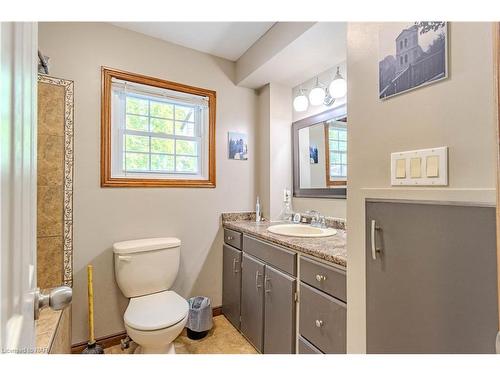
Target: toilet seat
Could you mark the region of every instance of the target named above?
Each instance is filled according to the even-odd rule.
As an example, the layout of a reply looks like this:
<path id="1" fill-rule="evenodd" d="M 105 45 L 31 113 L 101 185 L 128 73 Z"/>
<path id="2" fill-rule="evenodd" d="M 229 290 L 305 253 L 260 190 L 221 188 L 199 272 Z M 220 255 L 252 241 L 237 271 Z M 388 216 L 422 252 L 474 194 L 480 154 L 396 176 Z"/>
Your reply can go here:
<path id="1" fill-rule="evenodd" d="M 124 314 L 124 320 L 126 325 L 134 329 L 142 331 L 150 331 L 159 330 L 173 326 L 186 318 L 189 310 L 189 306 L 187 301 L 176 293 L 172 291 L 164 291 L 148 295 L 131 298 L 130 302 Z"/>

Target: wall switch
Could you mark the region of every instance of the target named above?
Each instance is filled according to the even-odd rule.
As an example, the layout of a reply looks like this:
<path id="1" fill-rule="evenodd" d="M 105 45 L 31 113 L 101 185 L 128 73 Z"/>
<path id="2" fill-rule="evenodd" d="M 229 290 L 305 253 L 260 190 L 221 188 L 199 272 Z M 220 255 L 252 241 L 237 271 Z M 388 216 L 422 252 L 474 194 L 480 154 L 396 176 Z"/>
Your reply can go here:
<path id="1" fill-rule="evenodd" d="M 417 158 L 411 158 L 410 163 L 410 174 L 411 178 L 420 178 L 421 176 L 421 160 L 423 160 L 419 157 Z"/>
<path id="2" fill-rule="evenodd" d="M 399 179 L 406 178 L 406 159 L 398 159 L 396 162 L 396 178 Z"/>
<path id="3" fill-rule="evenodd" d="M 436 148 L 415 150 L 411 151 L 396 152 L 391 154 L 391 184 L 395 186 L 406 185 L 431 186 L 448 186 L 448 148 L 445 146 Z"/>
<path id="4" fill-rule="evenodd" d="M 426 159 L 426 176 L 429 178 L 435 178 L 439 177 L 439 156 L 435 155 L 431 155 L 433 156 L 428 156 Z"/>

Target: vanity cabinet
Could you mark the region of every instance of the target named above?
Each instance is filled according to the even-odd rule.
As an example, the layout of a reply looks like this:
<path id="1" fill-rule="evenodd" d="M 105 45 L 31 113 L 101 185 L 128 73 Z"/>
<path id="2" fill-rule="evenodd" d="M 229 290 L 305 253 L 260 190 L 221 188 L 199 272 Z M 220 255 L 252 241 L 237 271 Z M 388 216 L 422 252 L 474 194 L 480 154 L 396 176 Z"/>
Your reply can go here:
<path id="1" fill-rule="evenodd" d="M 241 289 L 241 268 L 242 252 L 239 250 L 229 245 L 225 244 L 223 246 L 223 285 L 222 296 L 223 312 L 227 319 L 238 329 L 240 328 L 240 311 Z"/>
<path id="2" fill-rule="evenodd" d="M 223 262 L 223 312 L 226 317 L 252 344 L 260 353 L 285 354 L 294 354 L 298 348 L 299 353 L 346 353 L 346 276 L 344 268 L 325 264 L 304 256 L 300 256 L 300 276 L 297 271 L 298 256 L 296 252 L 238 232 L 226 229 L 224 233 Z M 300 278 L 300 296 L 297 295 L 297 277 Z M 298 320 L 300 336 L 297 341 L 296 328 Z M 301 311 L 297 319 L 297 307 Z"/>
<path id="3" fill-rule="evenodd" d="M 263 345 L 264 323 L 263 315 L 264 311 L 264 287 L 263 289 L 265 264 L 257 259 L 243 252 L 242 260 L 241 295 L 241 332 L 253 345 L 259 352 L 263 353 Z"/>
<path id="4" fill-rule="evenodd" d="M 295 353 L 295 340 L 296 302 L 295 298 L 296 294 L 296 279 L 268 265 L 265 266 L 264 287 L 264 292 L 265 296 L 264 303 L 264 352 L 272 354 L 286 354 Z"/>

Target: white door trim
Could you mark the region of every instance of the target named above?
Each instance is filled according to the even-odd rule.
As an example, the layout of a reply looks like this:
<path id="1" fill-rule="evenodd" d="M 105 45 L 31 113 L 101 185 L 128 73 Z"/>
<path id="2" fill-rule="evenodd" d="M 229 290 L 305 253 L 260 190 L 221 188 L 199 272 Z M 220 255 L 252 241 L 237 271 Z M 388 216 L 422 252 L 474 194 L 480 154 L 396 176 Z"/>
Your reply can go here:
<path id="1" fill-rule="evenodd" d="M 36 285 L 36 129 L 37 115 L 36 111 L 37 93 L 37 23 L 3 22 L 0 25 L 0 347 L 3 351 L 24 352 L 33 352 L 35 344 L 35 334 L 33 300 L 33 295 Z"/>

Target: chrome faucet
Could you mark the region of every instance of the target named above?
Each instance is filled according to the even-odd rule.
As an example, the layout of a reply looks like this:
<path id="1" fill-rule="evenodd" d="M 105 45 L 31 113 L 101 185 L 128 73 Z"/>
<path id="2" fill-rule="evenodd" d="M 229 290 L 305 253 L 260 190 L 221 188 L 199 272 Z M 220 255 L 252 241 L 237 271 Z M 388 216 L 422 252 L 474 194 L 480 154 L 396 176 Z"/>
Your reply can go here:
<path id="1" fill-rule="evenodd" d="M 318 211 L 312 210 L 311 211 L 307 211 L 307 214 L 312 216 L 310 225 L 314 227 L 326 228 L 326 223 L 325 216 L 320 214 Z"/>

